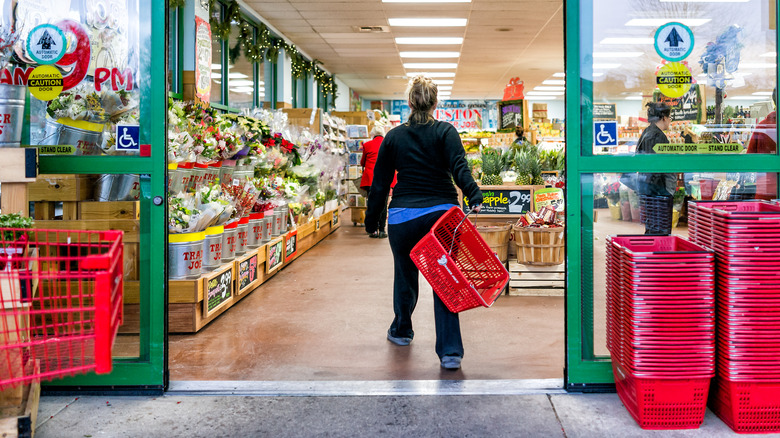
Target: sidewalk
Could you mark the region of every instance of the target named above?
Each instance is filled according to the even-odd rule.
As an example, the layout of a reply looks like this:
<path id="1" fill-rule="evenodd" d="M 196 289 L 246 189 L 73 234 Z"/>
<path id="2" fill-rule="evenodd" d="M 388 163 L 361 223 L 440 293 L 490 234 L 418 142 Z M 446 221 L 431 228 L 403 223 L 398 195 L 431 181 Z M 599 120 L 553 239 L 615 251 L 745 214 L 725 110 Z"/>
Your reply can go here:
<path id="1" fill-rule="evenodd" d="M 36 434 L 37 438 L 134 437 L 378 437 L 643 437 L 734 437 L 738 436 L 709 411 L 700 429 L 680 431 L 645 431 L 639 428 L 624 408 L 616 394 L 535 394 L 531 395 L 484 395 L 462 396 L 444 395 L 312 397 L 193 396 L 181 395 L 168 395 L 160 397 L 42 397 L 40 405 Z M 777 435 L 738 435 L 768 437 Z"/>

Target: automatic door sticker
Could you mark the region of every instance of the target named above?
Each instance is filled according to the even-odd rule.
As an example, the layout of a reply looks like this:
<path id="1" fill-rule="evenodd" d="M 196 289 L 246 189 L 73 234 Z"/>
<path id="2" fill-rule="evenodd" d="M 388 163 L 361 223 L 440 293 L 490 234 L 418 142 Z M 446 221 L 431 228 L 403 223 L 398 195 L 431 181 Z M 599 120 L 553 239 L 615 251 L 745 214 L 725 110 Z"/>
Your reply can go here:
<path id="1" fill-rule="evenodd" d="M 675 62 L 680 61 L 688 57 L 692 51 L 694 46 L 694 35 L 690 28 L 680 23 L 672 22 L 660 27 L 656 32 L 654 42 L 656 52 L 664 59 L 668 61 Z"/>
<path id="2" fill-rule="evenodd" d="M 678 98 L 684 95 L 690 90 L 692 83 L 692 78 L 691 71 L 682 63 L 673 62 L 667 64 L 660 68 L 657 74 L 657 85 L 661 93 L 668 97 L 674 98 Z"/>
<path id="3" fill-rule="evenodd" d="M 41 24 L 30 31 L 27 38 L 26 44 L 27 54 L 37 63 L 43 65 L 53 64 L 60 60 L 66 52 L 67 46 L 67 41 L 63 32 L 56 26 L 52 24 Z"/>
<path id="4" fill-rule="evenodd" d="M 594 138 L 595 146 L 603 147 L 608 146 L 618 146 L 617 125 L 617 121 L 599 121 L 594 123 Z"/>

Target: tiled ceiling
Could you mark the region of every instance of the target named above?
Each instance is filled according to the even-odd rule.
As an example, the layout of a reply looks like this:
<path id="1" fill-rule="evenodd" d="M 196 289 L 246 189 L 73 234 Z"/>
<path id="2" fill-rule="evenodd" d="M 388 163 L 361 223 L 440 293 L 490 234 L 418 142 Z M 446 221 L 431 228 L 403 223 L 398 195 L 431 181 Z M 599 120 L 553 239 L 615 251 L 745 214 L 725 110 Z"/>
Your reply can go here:
<path id="1" fill-rule="evenodd" d="M 505 86 L 512 77 L 519 77 L 525 84 L 526 90 L 538 85 L 554 73 L 563 71 L 563 0 L 474 0 L 469 3 L 385 3 L 380 0 L 248 0 L 244 2 L 310 56 L 321 61 L 324 67 L 366 99 L 402 99 L 406 84 L 405 74 L 421 69 L 404 69 L 403 62 L 453 62 L 449 59 L 401 59 L 399 51 L 460 51 L 457 70 L 427 70 L 429 71 L 455 71 L 451 99 L 501 99 Z M 389 27 L 389 18 L 433 18 L 467 18 L 467 27 Z M 464 37 L 462 45 L 397 45 L 394 38 L 423 36 Z M 361 33 L 357 29 L 363 26 L 384 26 L 389 32 Z"/>

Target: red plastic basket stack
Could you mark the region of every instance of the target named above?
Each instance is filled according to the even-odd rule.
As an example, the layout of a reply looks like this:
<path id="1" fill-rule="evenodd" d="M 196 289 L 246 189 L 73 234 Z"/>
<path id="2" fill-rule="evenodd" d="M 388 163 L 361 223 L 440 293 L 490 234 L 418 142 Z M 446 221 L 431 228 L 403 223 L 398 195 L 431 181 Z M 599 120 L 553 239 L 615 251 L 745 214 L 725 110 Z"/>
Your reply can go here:
<path id="1" fill-rule="evenodd" d="M 57 377 L 93 371 L 99 374 L 109 373 L 112 368 L 112 348 L 118 329 L 122 322 L 123 260 L 122 231 L 75 231 L 15 229 L 0 228 L 0 390 L 39 379 L 50 380 Z"/>
<path id="2" fill-rule="evenodd" d="M 713 243 L 713 222 L 712 224 L 713 209 L 721 209 L 729 211 L 737 208 L 737 206 L 762 201 L 697 201 L 688 203 L 688 214 L 689 240 L 694 243 L 711 248 Z"/>
<path id="3" fill-rule="evenodd" d="M 762 201 L 733 202 L 722 205 L 714 205 L 709 209 L 712 244 L 717 260 L 717 285 L 718 337 L 717 376 L 712 386 L 710 408 L 737 433 L 761 433 L 780 432 L 780 206 Z M 697 213 L 708 209 L 698 208 Z"/>
<path id="4" fill-rule="evenodd" d="M 712 252 L 676 236 L 614 236 L 607 239 L 607 345 L 610 351 L 618 394 L 631 415 L 643 429 L 679 429 L 700 427 L 705 414 L 709 384 L 715 370 L 715 337 L 714 256 Z"/>
<path id="5" fill-rule="evenodd" d="M 444 214 L 434 225 L 429 233 L 415 245 L 410 254 L 412 260 L 440 298 L 451 312 L 459 312 L 481 306 L 490 307 L 505 288 L 509 280 L 508 271 L 480 235 L 473 224 L 467 219 L 461 208 L 453 207 Z"/>

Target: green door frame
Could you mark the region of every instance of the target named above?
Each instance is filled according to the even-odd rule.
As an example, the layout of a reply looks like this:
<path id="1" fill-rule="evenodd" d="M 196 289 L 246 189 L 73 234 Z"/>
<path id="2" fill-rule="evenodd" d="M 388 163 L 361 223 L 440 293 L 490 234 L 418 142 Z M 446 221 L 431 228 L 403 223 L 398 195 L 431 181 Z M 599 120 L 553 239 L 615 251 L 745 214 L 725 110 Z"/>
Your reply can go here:
<path id="1" fill-rule="evenodd" d="M 129 390 L 135 393 L 141 392 L 160 393 L 167 387 L 167 268 L 166 251 L 167 245 L 166 146 L 167 94 L 166 87 L 167 57 L 166 12 L 168 2 L 153 0 L 141 0 L 139 23 L 141 58 L 139 72 L 144 79 L 137 82 L 141 88 L 140 114 L 149 122 L 141 125 L 141 144 L 151 144 L 151 157 L 97 156 L 71 156 L 63 157 L 41 156 L 39 160 L 40 174 L 72 173 L 77 174 L 140 174 L 149 176 L 141 180 L 140 271 L 140 354 L 138 358 L 118 358 L 114 360 L 113 371 L 106 375 L 86 374 L 46 383 L 45 389 L 50 392 L 80 390 Z M 152 56 L 165 58 L 165 63 L 152 62 Z M 165 266 L 165 269 L 151 269 L 152 266 Z M 155 205 L 154 199 L 161 200 L 160 205 Z"/>
<path id="2" fill-rule="evenodd" d="M 592 68 L 592 53 L 593 43 L 582 43 L 592 31 L 592 20 L 582 20 L 586 16 L 592 16 L 594 0 L 564 0 L 564 29 L 566 88 L 566 119 L 568 128 L 566 132 L 566 206 L 567 216 L 566 239 L 567 271 L 566 312 L 566 353 L 564 377 L 566 388 L 572 391 L 599 391 L 614 387 L 610 357 L 598 357 L 593 354 L 593 209 L 592 180 L 583 180 L 582 176 L 597 173 L 648 172 L 776 172 L 780 170 L 780 155 L 739 155 L 739 168 L 735 170 L 735 157 L 727 155 L 680 155 L 596 156 L 592 155 L 592 82 L 581 78 L 584 68 Z M 780 1 L 776 1 L 776 18 L 780 23 Z M 776 51 L 780 44 L 780 32 L 777 32 Z"/>

